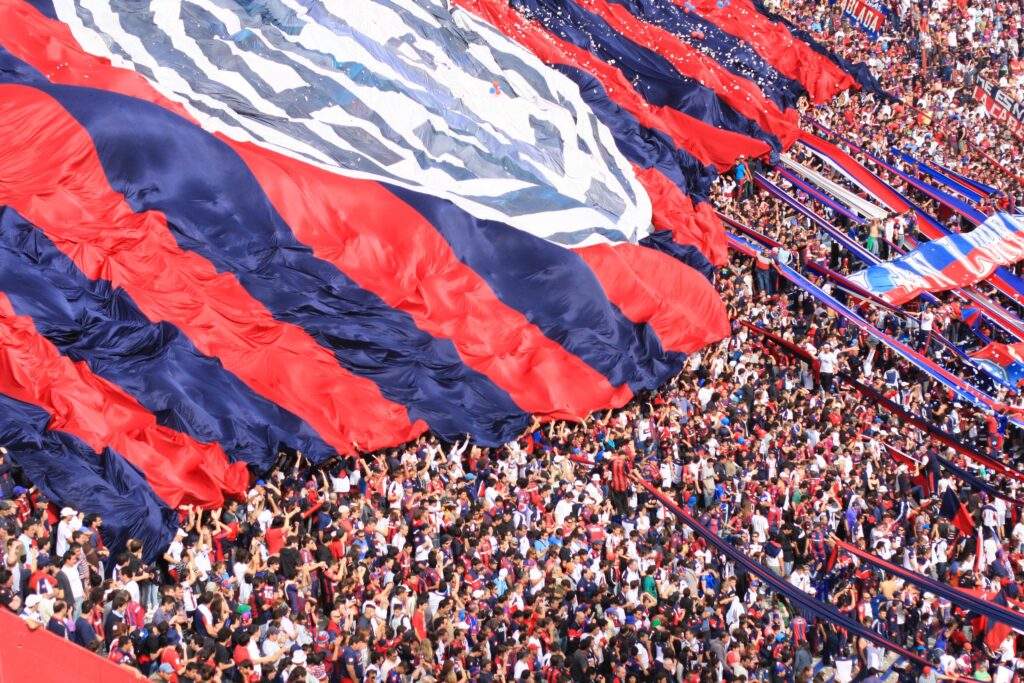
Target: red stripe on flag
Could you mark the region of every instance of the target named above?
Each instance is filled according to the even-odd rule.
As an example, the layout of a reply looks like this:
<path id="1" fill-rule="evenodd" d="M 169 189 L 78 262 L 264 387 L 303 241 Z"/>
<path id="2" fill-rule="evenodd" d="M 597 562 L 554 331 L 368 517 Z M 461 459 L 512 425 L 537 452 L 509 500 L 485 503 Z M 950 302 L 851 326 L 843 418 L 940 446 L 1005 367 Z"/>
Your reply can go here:
<path id="1" fill-rule="evenodd" d="M 575 249 L 596 274 L 609 298 L 616 303 L 627 317 L 636 322 L 648 321 L 666 348 L 690 353 L 725 338 L 730 332 L 728 316 L 724 303 L 708 280 L 696 270 L 678 262 L 675 258 L 652 249 L 630 244 L 609 245 L 603 244 Z M 686 292 L 685 297 L 680 298 L 679 292 Z"/>
<path id="2" fill-rule="evenodd" d="M 642 168 L 634 164 L 633 169 L 636 176 L 650 197 L 653 210 L 652 222 L 657 230 L 671 230 L 674 242 L 696 246 L 713 265 L 724 266 L 728 259 L 724 225 L 709 202 L 701 202 L 695 205 L 689 196 L 683 193 L 678 186 L 656 168 Z"/>
<path id="3" fill-rule="evenodd" d="M 361 286 L 380 296 L 388 305 L 411 314 L 418 327 L 435 336 L 451 339 L 464 362 L 503 387 L 523 410 L 554 419 L 577 419 L 604 405 L 623 405 L 633 395 L 627 386 L 618 387 L 548 337 L 520 312 L 502 303 L 478 274 L 458 260 L 446 241 L 424 217 L 377 182 L 340 176 L 253 145 L 221 138 L 238 152 L 298 239 L 313 248 L 316 257 L 332 263 Z"/>
<path id="4" fill-rule="evenodd" d="M 756 84 L 725 69 L 713 59 L 679 39 L 676 35 L 658 26 L 641 21 L 631 14 L 625 7 L 602 0 L 577 0 L 582 7 L 604 19 L 609 26 L 625 37 L 665 57 L 680 73 L 693 79 L 712 90 L 738 113 L 758 123 L 762 129 L 778 137 L 784 149 L 788 149 L 800 136 L 797 110 L 793 109 L 783 112 L 774 102 L 767 98 Z"/>
<path id="5" fill-rule="evenodd" d="M 801 40 L 796 39 L 785 26 L 772 21 L 758 11 L 746 0 L 733 0 L 729 3 L 719 4 L 718 0 L 689 0 L 700 15 L 726 32 L 745 41 L 766 61 L 781 74 L 801 83 L 814 103 L 824 103 L 837 94 L 856 85 L 855 79 Z M 683 7 L 688 0 L 673 0 L 677 6 Z"/>
<path id="6" fill-rule="evenodd" d="M 204 354 L 217 358 L 252 389 L 305 420 L 339 451 L 352 453 L 355 448 L 373 449 L 416 436 L 427 429 L 422 420 L 411 424 L 405 407 L 385 399 L 372 381 L 353 375 L 338 364 L 333 354 L 297 326 L 279 322 L 229 274 L 218 273 L 213 265 L 196 253 L 180 250 L 161 212 L 134 213 L 123 196 L 110 187 L 90 136 L 55 100 L 36 88 L 7 84 L 0 87 L 0 165 L 4 170 L 4 183 L 0 185 L 0 203 L 10 205 L 42 230 L 89 277 L 106 279 L 128 292 L 151 321 L 165 320 L 179 327 Z"/>
<path id="7" fill-rule="evenodd" d="M 218 444 L 198 442 L 187 435 L 156 424 L 156 417 L 120 388 L 93 373 L 85 362 L 76 363 L 61 354 L 51 342 L 37 332 L 30 317 L 17 316 L 7 296 L 0 292 L 0 393 L 44 409 L 52 416 L 49 429 L 65 431 L 81 439 L 98 452 L 109 446 L 141 470 L 156 494 L 174 509 L 185 503 L 216 507 L 223 505 L 225 497 L 241 497 L 248 484 L 248 472 L 244 463 L 230 463 Z"/>
<path id="8" fill-rule="evenodd" d="M 890 189 L 882 181 L 846 152 L 836 145 L 813 134 L 804 132 L 800 139 L 804 144 L 829 156 L 846 171 L 861 185 L 869 192 L 876 197 L 892 211 L 900 213 L 905 212 L 911 208 L 901 197 Z"/>
<path id="9" fill-rule="evenodd" d="M 651 106 L 637 91 L 618 69 L 598 59 L 586 51 L 553 35 L 537 22 L 526 19 L 505 3 L 497 0 L 455 0 L 455 4 L 479 16 L 532 52 L 545 63 L 555 65 L 560 64 L 582 69 L 599 80 L 611 100 L 633 115 L 644 126 L 664 132 L 672 138 L 677 147 L 685 150 L 706 165 L 713 165 L 723 172 L 731 168 L 739 156 L 757 157 L 769 154 L 771 149 L 767 143 L 744 135 L 719 129 L 705 122 L 670 108 Z"/>

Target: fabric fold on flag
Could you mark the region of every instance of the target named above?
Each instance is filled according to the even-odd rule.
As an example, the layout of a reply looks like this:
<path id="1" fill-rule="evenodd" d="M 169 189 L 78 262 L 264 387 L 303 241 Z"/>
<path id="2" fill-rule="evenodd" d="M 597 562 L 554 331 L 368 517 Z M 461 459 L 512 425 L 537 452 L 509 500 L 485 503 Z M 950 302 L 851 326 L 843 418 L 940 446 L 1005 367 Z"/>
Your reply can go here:
<path id="1" fill-rule="evenodd" d="M 739 155 L 755 157 L 770 155 L 772 148 L 766 141 L 752 139 L 747 135 L 717 127 L 702 116 L 690 115 L 671 106 L 649 101 L 643 91 L 632 83 L 629 70 L 623 70 L 619 64 L 609 64 L 577 44 L 552 32 L 539 20 L 525 17 L 503 0 L 453 0 L 459 5 L 485 19 L 508 36 L 512 37 L 546 63 L 553 65 L 564 65 L 580 69 L 596 77 L 608 93 L 616 102 L 631 112 L 646 126 L 669 133 L 677 146 L 685 149 L 702 163 L 713 165 L 720 171 L 731 169 Z M 581 34 L 576 37 L 585 45 L 590 42 L 589 34 Z"/>
<path id="2" fill-rule="evenodd" d="M 114 556 L 124 551 L 129 538 L 143 540 L 144 559 L 149 562 L 155 561 L 171 541 L 178 526 L 178 514 L 155 494 L 146 478 L 114 449 L 107 447 L 97 452 L 82 440 L 50 424 L 50 415 L 43 409 L 14 399 L 0 392 L 0 442 L 4 443 L 10 457 L 49 500 L 80 510 L 102 510 L 104 543 Z"/>
<path id="3" fill-rule="evenodd" d="M 763 93 L 781 109 L 795 108 L 800 97 L 806 95 L 807 91 L 799 79 L 779 68 L 763 54 L 757 40 L 759 35 L 749 31 L 734 32 L 721 15 L 709 19 L 711 12 L 705 7 L 691 9 L 670 0 L 612 0 L 638 19 L 680 37 L 690 37 L 689 47 L 705 55 L 736 76 L 758 84 Z"/>
<path id="4" fill-rule="evenodd" d="M 715 30 L 726 31 L 749 45 L 777 72 L 798 82 L 806 90 L 812 102 L 819 104 L 856 85 L 856 80 L 831 60 L 792 35 L 785 26 L 772 20 L 745 2 L 720 3 L 716 0 L 689 0 L 692 10 L 685 12 L 687 0 L 639 0 L 645 4 L 659 6 L 671 1 L 676 6 L 673 18 L 680 22 L 679 26 L 684 34 L 694 29 L 704 34 L 700 44 L 706 44 L 715 38 Z M 738 54 L 740 61 L 749 62 L 749 56 L 730 49 L 729 54 Z M 686 20 L 691 17 L 698 23 L 691 25 Z"/>
<path id="5" fill-rule="evenodd" d="M 765 94 L 757 83 L 736 75 L 672 32 L 654 24 L 646 23 L 636 16 L 637 8 L 624 3 L 628 0 L 575 0 L 586 10 L 606 22 L 609 27 L 637 45 L 647 46 L 654 53 L 664 58 L 682 76 L 693 79 L 709 88 L 723 101 L 744 117 L 756 122 L 765 131 L 777 137 L 785 150 L 799 137 L 798 113 L 792 101 L 787 105 L 782 105 Z"/>
<path id="6" fill-rule="evenodd" d="M 0 290 L 10 301 L 17 314 L 31 317 L 39 333 L 57 347 L 62 355 L 87 364 L 93 372 L 125 390 L 156 417 L 158 423 L 202 441 L 219 443 L 233 460 L 243 460 L 258 474 L 272 467 L 281 445 L 300 451 L 312 462 L 325 461 L 336 454 L 308 424 L 252 391 L 217 360 L 201 354 L 180 330 L 166 322 L 151 322 L 123 289 L 112 287 L 107 280 L 91 280 L 38 229 L 9 208 L 0 208 Z"/>
<path id="7" fill-rule="evenodd" d="M 724 229 L 713 213 L 707 199 L 711 184 L 717 176 L 717 169 L 703 164 L 685 150 L 676 147 L 670 136 L 663 132 L 646 126 L 632 113 L 610 98 L 605 88 L 598 79 L 579 68 L 559 64 L 554 66 L 579 85 L 582 96 L 601 119 L 614 133 L 620 151 L 634 164 L 634 171 L 652 200 L 652 221 L 655 232 L 644 238 L 643 242 L 658 232 L 669 231 L 680 244 L 696 246 L 704 256 L 704 262 L 683 261 L 700 270 L 710 270 L 711 265 L 724 265 L 727 257 L 724 242 Z"/>
<path id="8" fill-rule="evenodd" d="M 621 301 L 623 313 L 633 321 L 647 321 L 665 347 L 686 352 L 693 352 L 730 336 L 729 320 L 724 303 L 717 295 L 711 283 L 694 268 L 677 268 L 675 256 L 642 246 L 623 244 L 584 247 L 575 250 L 595 273 L 611 299 Z M 639 277 L 650 273 L 660 273 L 664 277 Z"/>
<path id="9" fill-rule="evenodd" d="M 202 443 L 180 432 L 158 425 L 155 416 L 118 387 L 98 376 L 83 363 L 76 363 L 61 354 L 54 345 L 40 335 L 30 319 L 16 314 L 6 295 L 0 292 L 0 394 L 45 410 L 49 415 L 49 428 L 65 431 L 79 438 L 96 451 L 112 447 L 141 470 L 153 491 L 173 509 L 185 503 L 219 508 L 227 498 L 243 496 L 249 482 L 249 475 L 244 462 L 231 463 L 218 444 Z"/>
<path id="10" fill-rule="evenodd" d="M 540 23 L 548 31 L 607 64 L 614 65 L 653 106 L 669 107 L 705 121 L 719 129 L 736 133 L 769 146 L 773 155 L 781 151 L 783 146 L 778 137 L 743 115 L 722 99 L 710 88 L 693 78 L 680 73 L 667 59 L 621 34 L 598 15 L 590 11 L 578 0 L 509 0 L 509 5 L 520 13 Z M 748 156 L 759 156 L 748 151 Z"/>

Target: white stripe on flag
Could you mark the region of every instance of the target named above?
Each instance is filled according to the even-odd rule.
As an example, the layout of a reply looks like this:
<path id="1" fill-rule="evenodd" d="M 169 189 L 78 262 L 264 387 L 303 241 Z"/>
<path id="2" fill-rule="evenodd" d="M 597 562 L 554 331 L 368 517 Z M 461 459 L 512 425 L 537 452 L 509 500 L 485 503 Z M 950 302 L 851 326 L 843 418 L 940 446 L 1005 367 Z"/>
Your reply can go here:
<path id="1" fill-rule="evenodd" d="M 277 9 L 281 17 L 250 14 L 227 0 L 155 0 L 141 4 L 117 0 L 55 0 L 55 9 L 85 49 L 119 66 L 140 71 L 165 95 L 181 104 L 209 131 L 256 143 L 335 172 L 387 181 L 450 199 L 478 217 L 502 221 L 534 234 L 571 245 L 639 239 L 650 231 L 651 202 L 607 130 L 583 101 L 575 84 L 466 12 L 449 13 L 442 0 L 384 0 L 380 2 L 315 4 L 317 0 L 286 0 L 263 7 Z M 492 78 L 509 92 L 491 94 Z"/>

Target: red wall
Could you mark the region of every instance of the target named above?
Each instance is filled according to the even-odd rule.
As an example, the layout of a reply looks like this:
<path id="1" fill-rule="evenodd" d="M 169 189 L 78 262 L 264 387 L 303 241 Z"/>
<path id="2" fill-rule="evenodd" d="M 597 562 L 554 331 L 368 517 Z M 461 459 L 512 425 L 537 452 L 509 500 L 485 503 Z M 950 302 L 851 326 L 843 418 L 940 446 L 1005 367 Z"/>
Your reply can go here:
<path id="1" fill-rule="evenodd" d="M 4 608 L 0 608 L 0 683 L 64 683 L 81 681 L 91 683 L 138 683 L 139 679 L 133 673 L 52 634 L 42 629 L 31 631 L 20 618 Z"/>

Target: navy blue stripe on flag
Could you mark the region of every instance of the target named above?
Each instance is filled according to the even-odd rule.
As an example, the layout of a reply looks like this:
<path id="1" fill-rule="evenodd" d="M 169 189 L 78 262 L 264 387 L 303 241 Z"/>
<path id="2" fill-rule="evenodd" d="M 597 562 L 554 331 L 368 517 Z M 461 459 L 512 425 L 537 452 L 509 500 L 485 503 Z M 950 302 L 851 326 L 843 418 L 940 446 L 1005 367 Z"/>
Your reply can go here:
<path id="1" fill-rule="evenodd" d="M 799 81 L 786 77 L 773 67 L 745 41 L 725 31 L 708 19 L 695 12 L 686 12 L 671 0 L 608 0 L 628 9 L 635 17 L 679 36 L 687 36 L 696 31 L 704 37 L 691 43 L 693 48 L 712 57 L 719 65 L 733 74 L 754 82 L 780 109 L 795 108 L 800 97 L 807 95 L 807 91 Z"/>
<path id="2" fill-rule="evenodd" d="M 297 241 L 241 158 L 222 141 L 162 107 L 127 96 L 91 88 L 54 85 L 34 85 L 58 101 L 89 133 L 112 188 L 123 195 L 135 212 L 162 211 L 180 248 L 202 255 L 221 272 L 229 272 L 280 321 L 295 324 L 333 352 L 340 365 L 355 374 L 375 382 L 387 399 L 406 406 L 412 420 L 424 420 L 436 434 L 451 440 L 470 433 L 483 445 L 500 445 L 517 437 L 532 421 L 513 401 L 509 395 L 483 374 L 465 366 L 450 339 L 438 339 L 419 329 L 409 315 L 390 307 L 376 295 L 364 289 L 331 264 L 315 257 L 309 247 Z M 2 72 L 0 82 L 21 82 L 18 74 Z"/>
<path id="3" fill-rule="evenodd" d="M 129 538 L 142 540 L 145 561 L 155 561 L 171 541 L 178 526 L 177 515 L 155 494 L 143 475 L 119 454 L 108 447 L 98 454 L 83 441 L 65 432 L 48 429 L 51 416 L 48 412 L 0 393 L 0 443 L 4 443 L 10 457 L 49 500 L 90 513 L 100 513 L 103 519 L 102 540 L 114 556 L 123 551 Z"/>
<path id="4" fill-rule="evenodd" d="M 252 391 L 216 359 L 203 355 L 181 331 L 167 322 L 151 323 L 127 293 L 104 280 L 90 280 L 48 237 L 8 206 L 0 210 L 0 292 L 6 294 L 17 314 L 31 317 L 36 329 L 70 359 L 87 363 L 93 372 L 119 386 L 155 415 L 158 423 L 204 442 L 218 442 L 232 460 L 243 460 L 260 473 L 272 467 L 281 444 L 300 451 L 313 462 L 322 462 L 336 454 L 306 422 Z"/>
<path id="5" fill-rule="evenodd" d="M 59 21 L 53 2 L 53 0 L 26 0 L 26 2 L 34 7 L 45 16 L 56 21 Z"/>
<path id="6" fill-rule="evenodd" d="M 450 202 L 388 184 L 388 189 L 427 219 L 449 244 L 458 259 L 479 274 L 503 303 L 521 312 L 548 337 L 601 373 L 615 386 L 627 385 L 634 391 L 654 388 L 681 370 L 684 355 L 664 350 L 656 334 L 648 324 L 632 322 L 608 299 L 595 275 L 575 252 L 542 240 L 523 240 L 521 231 L 499 222 L 476 219 Z"/>
<path id="7" fill-rule="evenodd" d="M 576 83 L 584 100 L 591 108 L 599 119 L 612 131 L 618 149 L 630 162 L 644 169 L 655 168 L 672 181 L 686 195 L 690 196 L 694 202 L 707 201 L 711 186 L 718 174 L 713 165 L 705 166 L 687 151 L 676 147 L 671 137 L 665 132 L 643 126 L 634 116 L 609 98 L 604 87 L 598 79 L 581 69 L 567 65 L 559 64 L 553 66 Z"/>
<path id="8" fill-rule="evenodd" d="M 572 0 L 509 0 L 509 4 L 524 15 L 541 23 L 548 31 L 616 67 L 652 105 L 670 107 L 722 129 L 738 133 L 764 142 L 777 152 L 781 151 L 781 142 L 776 136 L 765 131 L 754 121 L 743 116 L 720 98 L 712 89 L 681 73 L 664 57 L 626 38 L 612 28 L 600 17 L 584 9 Z"/>

